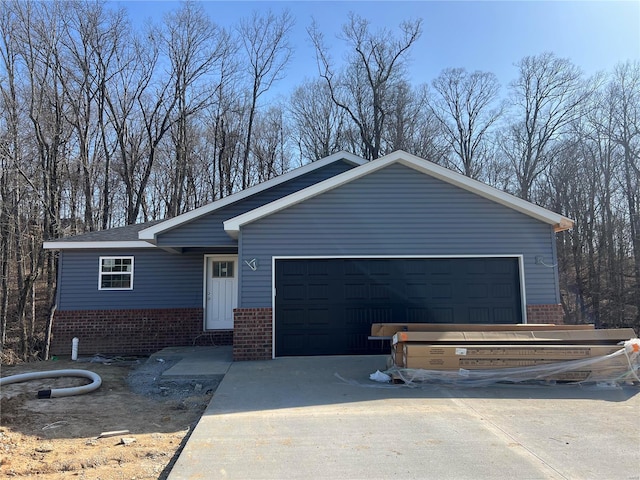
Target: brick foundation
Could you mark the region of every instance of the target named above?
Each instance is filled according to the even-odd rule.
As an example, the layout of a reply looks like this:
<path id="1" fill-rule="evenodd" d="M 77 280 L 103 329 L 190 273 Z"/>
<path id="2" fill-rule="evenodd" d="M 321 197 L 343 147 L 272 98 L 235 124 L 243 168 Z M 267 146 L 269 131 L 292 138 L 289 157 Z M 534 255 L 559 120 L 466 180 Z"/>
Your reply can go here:
<path id="1" fill-rule="evenodd" d="M 51 353 L 55 355 L 70 355 L 72 338 L 79 337 L 79 351 L 80 355 L 107 354 L 147 355 L 166 347 L 175 346 L 232 345 L 233 341 L 233 330 L 215 331 L 203 331 L 203 308 L 180 308 L 175 309 L 67 311 L 56 311 L 54 319 L 52 333 Z"/>
<path id="2" fill-rule="evenodd" d="M 107 310 L 81 311 L 56 311 L 53 323 L 51 353 L 55 355 L 70 355 L 72 338 L 79 337 L 79 355 L 108 354 L 146 355 L 171 346 L 233 345 L 233 360 L 262 360 L 271 359 L 273 354 L 272 333 L 272 308 L 239 308 L 234 310 L 234 330 L 214 331 L 203 331 L 203 308 L 183 309 Z M 541 305 L 527 305 L 527 323 L 551 323 L 560 325 L 564 323 L 564 314 L 561 304 L 545 304 Z"/>
<path id="3" fill-rule="evenodd" d="M 234 310 L 234 325 L 233 356 L 234 360 L 264 360 L 271 359 L 273 351 L 272 331 L 272 308 L 239 308 Z"/>
<path id="4" fill-rule="evenodd" d="M 540 305 L 527 305 L 527 323 L 548 323 L 560 325 L 564 324 L 564 312 L 561 304 L 544 304 Z"/>

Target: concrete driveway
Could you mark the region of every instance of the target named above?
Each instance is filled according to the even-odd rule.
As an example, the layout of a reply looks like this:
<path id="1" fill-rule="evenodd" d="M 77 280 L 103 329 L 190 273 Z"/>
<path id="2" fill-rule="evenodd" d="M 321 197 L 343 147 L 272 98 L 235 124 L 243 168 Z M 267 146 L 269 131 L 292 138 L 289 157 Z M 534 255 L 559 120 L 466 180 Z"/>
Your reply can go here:
<path id="1" fill-rule="evenodd" d="M 615 388 L 568 386 L 518 386 L 500 385 L 482 388 L 386 386 L 369 381 L 369 374 L 385 368 L 385 357 L 334 357 L 285 358 L 259 362 L 237 362 L 232 364 L 171 472 L 169 479 L 453 479 L 640 479 L 640 387 Z"/>

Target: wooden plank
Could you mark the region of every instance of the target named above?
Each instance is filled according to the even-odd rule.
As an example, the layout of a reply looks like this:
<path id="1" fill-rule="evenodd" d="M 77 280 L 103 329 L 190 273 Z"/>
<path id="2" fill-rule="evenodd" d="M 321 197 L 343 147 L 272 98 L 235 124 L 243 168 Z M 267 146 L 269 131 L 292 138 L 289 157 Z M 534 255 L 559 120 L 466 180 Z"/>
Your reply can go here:
<path id="1" fill-rule="evenodd" d="M 400 343 L 395 345 L 392 345 L 391 350 L 391 356 L 394 366 L 399 367 L 403 367 L 404 365 L 403 360 L 404 352 L 403 348 L 404 344 Z"/>
<path id="2" fill-rule="evenodd" d="M 398 332 L 393 336 L 392 344 L 407 342 L 439 343 L 448 344 L 467 342 L 474 343 L 507 343 L 511 344 L 524 343 L 569 343 L 573 344 L 580 343 L 610 344 L 628 340 L 637 336 L 632 328 L 622 328 L 620 329 L 581 330 L 563 330 L 559 329 L 534 331 L 463 331 L 429 332 L 412 331 L 408 332 Z"/>
<path id="3" fill-rule="evenodd" d="M 432 332 L 455 331 L 530 331 L 559 329 L 566 330 L 594 330 L 594 324 L 574 325 L 536 324 L 445 324 L 423 323 L 374 323 L 371 327 L 371 336 L 378 337 L 391 337 L 396 333 L 402 331 L 415 331 Z"/>
<path id="4" fill-rule="evenodd" d="M 570 360 L 604 356 L 618 351 L 624 347 L 616 345 L 603 346 L 597 345 L 528 345 L 524 346 L 510 345 L 461 345 L 457 346 L 422 344 L 418 343 L 405 343 L 403 350 L 405 356 L 413 357 L 445 357 L 468 358 L 519 358 L 553 360 Z"/>

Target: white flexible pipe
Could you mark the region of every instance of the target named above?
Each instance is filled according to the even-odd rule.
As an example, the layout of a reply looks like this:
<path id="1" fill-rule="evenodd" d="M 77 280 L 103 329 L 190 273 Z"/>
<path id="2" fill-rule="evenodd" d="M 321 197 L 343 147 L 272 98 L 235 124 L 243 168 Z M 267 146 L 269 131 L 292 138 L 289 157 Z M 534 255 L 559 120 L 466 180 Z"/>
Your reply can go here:
<path id="1" fill-rule="evenodd" d="M 77 395 L 91 392 L 99 388 L 102 382 L 101 377 L 96 373 L 86 370 L 69 369 L 67 370 L 57 370 L 19 374 L 0 378 L 0 386 L 27 381 L 46 378 L 69 377 L 81 377 L 91 379 L 92 383 L 80 386 L 46 390 L 42 390 L 38 391 L 38 398 L 56 398 Z"/>

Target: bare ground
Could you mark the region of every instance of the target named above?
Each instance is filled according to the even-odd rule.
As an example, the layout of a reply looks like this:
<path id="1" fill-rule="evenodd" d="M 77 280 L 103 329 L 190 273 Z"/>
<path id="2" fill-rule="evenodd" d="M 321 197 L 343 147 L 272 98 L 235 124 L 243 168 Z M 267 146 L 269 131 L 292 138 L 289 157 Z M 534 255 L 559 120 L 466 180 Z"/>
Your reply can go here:
<path id="1" fill-rule="evenodd" d="M 55 479 L 71 477 L 96 480 L 127 479 L 162 479 L 166 478 L 190 431 L 195 425 L 209 402 L 219 381 L 213 378 L 164 381 L 159 374 L 172 365 L 171 361 L 159 362 L 154 359 L 108 359 L 94 358 L 92 362 L 75 362 L 64 360 L 30 363 L 10 367 L 2 366 L 2 377 L 26 372 L 86 368 L 101 375 L 103 384 L 98 390 L 78 396 L 50 399 L 37 399 L 37 390 L 75 386 L 89 383 L 86 379 L 69 377 L 38 380 L 3 386 L 0 395 L 0 477 Z M 100 438 L 101 433 L 128 429 L 129 433 Z"/>

